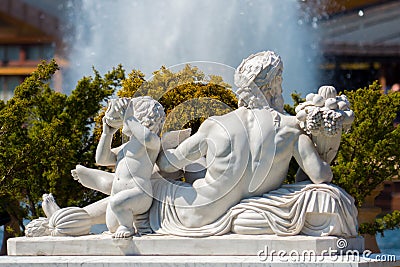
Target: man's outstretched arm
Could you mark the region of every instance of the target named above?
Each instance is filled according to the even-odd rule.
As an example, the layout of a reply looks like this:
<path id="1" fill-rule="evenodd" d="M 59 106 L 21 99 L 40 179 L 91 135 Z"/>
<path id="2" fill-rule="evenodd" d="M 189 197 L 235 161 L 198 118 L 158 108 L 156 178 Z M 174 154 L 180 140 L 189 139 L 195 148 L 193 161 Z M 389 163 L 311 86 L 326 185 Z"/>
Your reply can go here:
<path id="1" fill-rule="evenodd" d="M 161 152 L 157 160 L 157 164 L 160 170 L 168 173 L 177 171 L 182 169 L 187 165 L 193 162 L 203 156 L 207 153 L 206 131 L 204 130 L 209 129 L 206 125 L 209 124 L 206 120 L 199 129 L 197 133 L 183 141 L 176 149 L 169 149 Z"/>

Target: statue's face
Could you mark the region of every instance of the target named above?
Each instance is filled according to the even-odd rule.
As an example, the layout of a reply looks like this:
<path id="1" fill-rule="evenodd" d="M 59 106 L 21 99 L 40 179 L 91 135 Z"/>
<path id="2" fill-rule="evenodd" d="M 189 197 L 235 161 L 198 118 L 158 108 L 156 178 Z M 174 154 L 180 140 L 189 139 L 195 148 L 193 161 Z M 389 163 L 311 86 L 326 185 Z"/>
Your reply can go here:
<path id="1" fill-rule="evenodd" d="M 153 127 L 148 127 L 150 131 L 159 136 L 160 134 L 161 127 L 161 123 L 156 123 L 156 125 L 151 126 Z"/>
<path id="2" fill-rule="evenodd" d="M 283 110 L 284 102 L 282 94 L 282 72 L 280 69 L 277 74 L 272 80 L 269 84 L 264 84 L 264 85 L 260 87 L 260 89 L 266 98 L 270 106 L 277 110 L 277 111 L 282 112 Z"/>
<path id="3" fill-rule="evenodd" d="M 278 73 L 278 74 L 273 80 L 271 85 L 273 93 L 274 98 L 273 99 L 274 102 L 273 105 L 277 111 L 282 112 L 283 112 L 284 102 L 283 96 L 282 93 L 282 79 L 283 81 L 281 74 Z"/>
<path id="4" fill-rule="evenodd" d="M 271 87 L 274 93 L 273 94 L 273 95 L 282 94 L 282 82 L 283 80 L 281 75 L 276 75 L 278 76 L 275 76 L 271 83 Z"/>

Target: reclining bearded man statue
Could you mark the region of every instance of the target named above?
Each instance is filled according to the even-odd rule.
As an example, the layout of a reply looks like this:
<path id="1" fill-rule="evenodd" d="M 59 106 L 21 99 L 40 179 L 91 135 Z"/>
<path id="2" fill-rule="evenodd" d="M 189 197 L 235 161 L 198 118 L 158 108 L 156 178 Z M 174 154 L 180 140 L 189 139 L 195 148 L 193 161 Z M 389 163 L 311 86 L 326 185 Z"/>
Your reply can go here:
<path id="1" fill-rule="evenodd" d="M 202 123 L 197 133 L 187 138 L 175 148 L 161 150 L 156 163 L 161 173 L 171 173 L 180 170 L 199 159 L 206 159 L 206 174 L 191 184 L 154 177 L 151 181 L 153 202 L 147 216 L 152 231 L 158 233 L 194 237 L 220 235 L 230 232 L 241 234 L 263 234 L 294 235 L 299 234 L 318 235 L 356 236 L 356 219 L 357 211 L 352 198 L 343 190 L 331 184 L 332 172 L 329 164 L 337 151 L 342 127 L 351 124 L 353 116 L 346 98 L 337 95 L 333 87 L 323 87 L 318 94 L 308 97 L 308 101 L 297 109 L 299 116 L 291 116 L 283 114 L 282 81 L 283 64 L 280 57 L 271 51 L 254 54 L 243 61 L 237 69 L 235 75 L 235 83 L 238 88 L 239 108 L 223 116 L 212 116 Z M 298 181 L 304 181 L 291 185 L 283 185 L 292 156 L 299 163 Z M 340 120 L 340 125 L 324 128 L 320 118 Z M 104 200 L 95 213 L 97 217 L 104 211 L 108 200 Z M 110 188 L 93 188 L 102 192 L 110 192 Z"/>
<path id="2" fill-rule="evenodd" d="M 197 133 L 187 139 L 176 148 L 164 151 L 160 155 L 156 165 L 164 172 L 173 172 L 201 157 L 205 157 L 207 164 L 207 170 L 204 178 L 196 180 L 192 185 L 167 183 L 163 180 L 154 181 L 154 200 L 150 213 L 151 228 L 157 232 L 186 236 L 199 236 L 218 235 L 232 231 L 243 234 L 268 234 L 293 235 L 301 232 L 313 235 L 333 235 L 353 236 L 357 234 L 355 216 L 357 212 L 352 199 L 347 193 L 337 187 L 325 184 L 332 180 L 332 173 L 329 165 L 319 154 L 312 139 L 301 126 L 297 117 L 284 115 L 281 83 L 283 66 L 280 57 L 270 51 L 256 54 L 243 61 L 235 73 L 235 83 L 238 87 L 239 108 L 225 115 L 211 117 L 202 123 Z M 281 187 L 287 175 L 289 163 L 294 156 L 302 171 L 298 171 L 311 180 L 312 184 L 307 182 Z M 342 124 L 351 123 L 353 114 L 347 110 L 340 113 L 345 119 Z M 336 142 L 333 146 L 337 151 Z"/>

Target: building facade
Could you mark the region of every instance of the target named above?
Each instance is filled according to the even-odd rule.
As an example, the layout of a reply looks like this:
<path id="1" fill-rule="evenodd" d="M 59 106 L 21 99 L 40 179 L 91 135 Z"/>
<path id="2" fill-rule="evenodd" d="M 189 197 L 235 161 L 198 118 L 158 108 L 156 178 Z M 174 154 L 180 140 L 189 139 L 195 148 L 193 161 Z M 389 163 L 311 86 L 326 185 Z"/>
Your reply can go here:
<path id="1" fill-rule="evenodd" d="M 0 99 L 7 100 L 12 97 L 15 87 L 21 83 L 26 76 L 33 72 L 41 61 L 59 57 L 62 45 L 59 27 L 59 19 L 21 0 L 0 0 Z M 55 86 L 59 89 L 60 83 L 56 78 Z"/>
<path id="2" fill-rule="evenodd" d="M 400 83 L 400 1 L 386 0 L 368 0 L 360 1 L 338 0 L 333 2 L 337 4 L 331 7 L 327 6 L 327 16 L 318 24 L 320 40 L 319 46 L 323 60 L 321 67 L 321 80 L 332 84 L 341 89 L 352 90 L 365 87 L 372 83 L 373 81 L 378 80 L 382 86 L 384 92 L 387 92 L 393 84 Z"/>

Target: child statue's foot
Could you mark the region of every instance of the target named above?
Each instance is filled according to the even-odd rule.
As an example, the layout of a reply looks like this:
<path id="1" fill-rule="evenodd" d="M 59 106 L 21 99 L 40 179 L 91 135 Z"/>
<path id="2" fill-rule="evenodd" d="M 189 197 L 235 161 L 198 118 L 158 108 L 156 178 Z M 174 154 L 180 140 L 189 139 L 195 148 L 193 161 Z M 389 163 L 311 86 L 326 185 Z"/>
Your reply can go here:
<path id="1" fill-rule="evenodd" d="M 72 171 L 71 169 L 71 174 L 73 177 L 73 179 L 81 183 L 79 176 L 77 172 L 77 169 L 73 169 Z"/>
<path id="2" fill-rule="evenodd" d="M 60 208 L 55 201 L 55 200 L 52 194 L 50 193 L 48 194 L 43 194 L 42 199 L 43 199 L 42 204 L 42 208 L 47 218 L 50 218 L 56 211 L 60 209 Z"/>
<path id="3" fill-rule="evenodd" d="M 117 229 L 115 233 L 111 236 L 114 238 L 127 238 L 133 236 L 135 233 L 134 228 L 129 228 L 125 226 L 121 225 L 117 228 Z"/>

